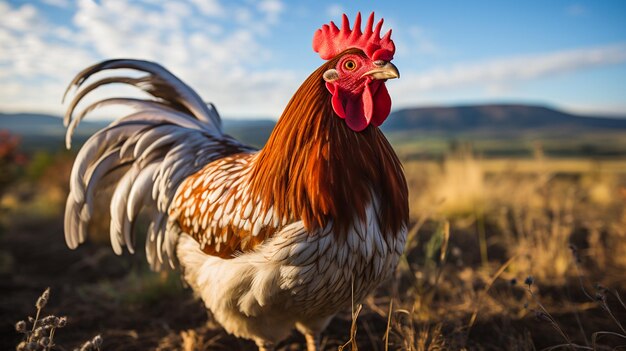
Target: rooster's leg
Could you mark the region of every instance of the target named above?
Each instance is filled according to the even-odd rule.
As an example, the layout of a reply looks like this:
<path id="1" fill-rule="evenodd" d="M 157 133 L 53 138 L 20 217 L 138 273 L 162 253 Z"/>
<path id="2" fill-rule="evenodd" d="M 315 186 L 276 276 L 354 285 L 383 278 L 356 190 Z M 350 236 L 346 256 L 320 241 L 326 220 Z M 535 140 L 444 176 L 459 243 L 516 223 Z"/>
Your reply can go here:
<path id="1" fill-rule="evenodd" d="M 312 319 L 305 322 L 297 322 L 296 325 L 297 330 L 301 332 L 305 336 L 307 348 L 307 351 L 320 351 L 320 335 L 322 330 L 324 330 L 332 318 L 334 316 L 328 316 L 317 319 Z"/>
<path id="2" fill-rule="evenodd" d="M 320 349 L 320 334 L 318 333 L 305 333 L 306 344 L 307 346 L 307 351 L 319 351 Z"/>
<path id="3" fill-rule="evenodd" d="M 264 340 L 258 339 L 256 341 L 259 351 L 272 351 L 274 350 L 274 346 L 273 343 Z"/>

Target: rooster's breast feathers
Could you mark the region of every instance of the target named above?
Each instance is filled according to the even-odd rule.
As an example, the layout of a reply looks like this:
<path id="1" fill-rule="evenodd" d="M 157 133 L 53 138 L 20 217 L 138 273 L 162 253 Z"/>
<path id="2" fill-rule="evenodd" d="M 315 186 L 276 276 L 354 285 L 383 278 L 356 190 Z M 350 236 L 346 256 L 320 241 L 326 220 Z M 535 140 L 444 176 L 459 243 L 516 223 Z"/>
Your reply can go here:
<path id="1" fill-rule="evenodd" d="M 170 211 L 170 217 L 177 220 L 183 232 L 193 237 L 200 245 L 201 250 L 206 254 L 226 258 L 232 258 L 237 254 L 252 250 L 267 238 L 273 235 L 278 228 L 284 224 L 283 220 L 274 215 L 272 208 L 265 210 L 259 198 L 251 195 L 249 188 L 251 168 L 258 154 L 248 152 L 234 155 L 217 160 L 186 179 L 180 186 Z"/>

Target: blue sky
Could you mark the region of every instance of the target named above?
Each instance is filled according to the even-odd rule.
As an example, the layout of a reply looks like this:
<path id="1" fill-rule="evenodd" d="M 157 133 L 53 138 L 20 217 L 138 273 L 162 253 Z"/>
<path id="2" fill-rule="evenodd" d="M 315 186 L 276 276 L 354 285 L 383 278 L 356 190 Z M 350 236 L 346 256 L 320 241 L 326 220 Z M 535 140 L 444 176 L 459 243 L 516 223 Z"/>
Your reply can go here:
<path id="1" fill-rule="evenodd" d="M 62 114 L 61 94 L 73 75 L 88 65 L 107 58 L 128 57 L 154 60 L 167 67 L 198 91 L 205 100 L 214 102 L 223 115 L 230 117 L 277 117 L 297 87 L 322 61 L 311 49 L 312 34 L 318 27 L 331 20 L 339 21 L 343 11 L 353 18 L 357 11 L 367 14 L 371 11 L 385 18 L 385 28 L 392 28 L 397 49 L 394 61 L 403 77 L 388 84 L 395 108 L 414 106 L 516 102 L 544 104 L 579 113 L 626 115 L 626 1 L 525 1 L 521 2 L 487 1 L 361 1 L 357 2 L 264 0 L 260 1 L 192 0 L 184 1 L 78 0 L 0 1 L 0 111 L 29 111 Z M 126 88 L 109 88 L 103 94 L 135 94 Z"/>

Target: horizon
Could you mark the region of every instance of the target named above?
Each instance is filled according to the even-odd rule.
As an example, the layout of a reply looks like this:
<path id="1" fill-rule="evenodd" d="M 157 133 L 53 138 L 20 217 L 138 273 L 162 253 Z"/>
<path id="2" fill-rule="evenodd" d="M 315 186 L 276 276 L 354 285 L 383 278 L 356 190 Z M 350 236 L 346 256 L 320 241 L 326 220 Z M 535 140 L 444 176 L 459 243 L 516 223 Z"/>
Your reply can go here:
<path id="1" fill-rule="evenodd" d="M 520 102 L 510 102 L 492 103 L 486 102 L 484 103 L 474 104 L 470 103 L 466 104 L 455 104 L 447 105 L 443 104 L 437 105 L 428 105 L 408 106 L 391 110 L 391 114 L 408 110 L 431 109 L 451 109 L 481 107 L 524 107 L 540 109 L 544 108 L 558 113 L 562 113 L 574 117 L 598 119 L 613 119 L 626 120 L 626 114 L 601 114 L 579 113 L 573 112 L 554 106 Z M 234 122 L 243 121 L 269 122 L 276 123 L 278 119 L 267 116 L 237 116 L 219 115 L 223 121 Z M 63 119 L 63 115 L 51 113 L 28 111 L 9 112 L 0 110 L 0 116 L 8 116 L 25 115 L 49 117 Z M 81 121 L 81 124 L 85 123 L 94 122 L 98 123 L 115 121 L 120 115 L 116 115 L 116 117 L 110 117 L 100 116 L 96 118 L 87 118 Z"/>
<path id="2" fill-rule="evenodd" d="M 622 117 L 626 115 L 626 28 L 622 24 L 626 18 L 626 2 L 559 1 L 548 4 L 538 1 L 509 5 L 492 2 L 479 2 L 460 10 L 441 3 L 418 4 L 401 1 L 379 4 L 372 1 L 356 4 L 341 5 L 333 1 L 289 3 L 281 0 L 245 1 L 193 0 L 164 4 L 151 1 L 104 0 L 96 1 L 41 0 L 32 2 L 0 1 L 0 79 L 0 110 L 11 113 L 21 112 L 62 115 L 61 94 L 73 76 L 88 65 L 113 57 L 135 57 L 159 62 L 196 90 L 207 101 L 213 102 L 224 117 L 230 119 L 252 119 L 260 117 L 276 120 L 299 85 L 323 61 L 310 49 L 313 31 L 331 20 L 339 22 L 344 11 L 352 22 L 358 9 L 365 17 L 372 10 L 385 19 L 384 31 L 392 27 L 397 50 L 395 60 L 403 79 L 389 82 L 388 87 L 393 99 L 393 111 L 414 107 L 502 104 L 527 104 L 551 107 L 571 114 Z M 131 88 L 103 88 L 106 94 L 138 96 Z M 103 96 L 95 92 L 88 101 Z M 92 116 L 102 120 L 102 113 Z"/>

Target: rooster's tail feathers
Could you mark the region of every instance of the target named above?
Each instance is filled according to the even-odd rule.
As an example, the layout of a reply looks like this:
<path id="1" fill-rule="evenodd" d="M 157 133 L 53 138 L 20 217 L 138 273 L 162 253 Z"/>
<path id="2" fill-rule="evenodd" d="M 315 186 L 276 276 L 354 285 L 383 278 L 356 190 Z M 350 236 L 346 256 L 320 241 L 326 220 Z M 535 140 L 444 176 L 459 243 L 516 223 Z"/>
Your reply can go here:
<path id="1" fill-rule="evenodd" d="M 99 80 L 77 91 L 69 106 L 64 122 L 68 128 L 66 141 L 69 147 L 73 131 L 86 114 L 102 106 L 121 105 L 134 108 L 135 112 L 117 120 L 95 134 L 83 145 L 76 158 L 70 178 L 70 190 L 65 211 L 65 233 L 67 245 L 73 249 L 86 240 L 88 226 L 94 214 L 98 192 L 106 185 L 110 185 L 113 191 L 109 206 L 111 216 L 110 229 L 111 244 L 116 254 L 121 254 L 123 246 L 134 253 L 133 225 L 140 210 L 147 212 L 151 221 L 146 240 L 147 259 L 153 268 L 158 268 L 166 261 L 174 265 L 174 249 L 178 233 L 175 222 L 167 213 L 179 184 L 188 176 L 196 172 L 209 162 L 234 153 L 252 150 L 222 133 L 219 115 L 214 108 L 203 103 L 198 94 L 160 65 L 144 61 L 130 60 L 110 60 L 90 67 L 81 72 L 72 82 L 68 90 L 74 86 L 80 89 L 87 79 L 100 71 L 120 68 L 137 70 L 149 74 L 141 78 L 121 77 L 110 77 Z M 95 102 L 74 117 L 74 110 L 83 97 L 98 87 L 109 83 L 120 83 L 133 85 L 149 93 L 155 99 L 111 98 Z"/>
<path id="2" fill-rule="evenodd" d="M 69 149 L 72 134 L 85 115 L 98 108 L 110 105 L 123 105 L 136 109 L 144 109 L 150 107 L 178 111 L 203 123 L 208 131 L 218 134 L 222 133 L 221 119 L 213 104 L 205 104 L 198 94 L 173 74 L 159 64 L 141 60 L 118 59 L 106 61 L 90 66 L 79 73 L 68 86 L 63 96 L 63 102 L 72 88 L 78 89 L 69 105 L 64 118 L 64 124 L 68 129 L 66 136 L 66 144 Z M 157 100 L 146 100 L 127 98 L 108 99 L 96 102 L 87 107 L 74 118 L 74 111 L 80 101 L 88 94 L 97 88 L 111 83 L 120 83 L 134 86 L 153 96 Z M 79 90 L 92 75 L 103 71 L 117 69 L 130 69 L 148 74 L 140 77 L 129 77 L 123 76 L 105 77 Z"/>

